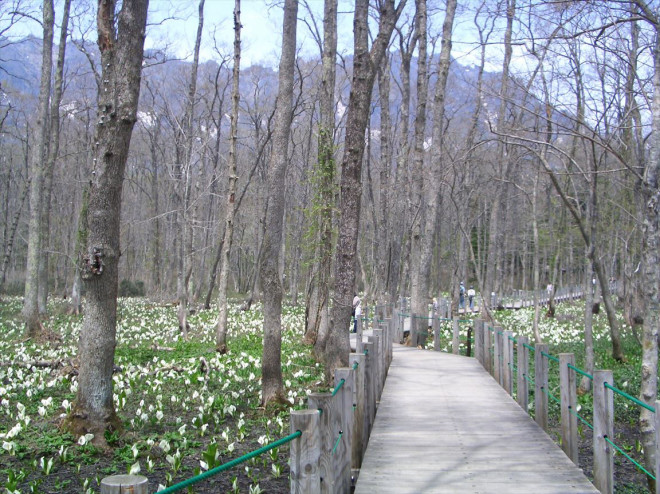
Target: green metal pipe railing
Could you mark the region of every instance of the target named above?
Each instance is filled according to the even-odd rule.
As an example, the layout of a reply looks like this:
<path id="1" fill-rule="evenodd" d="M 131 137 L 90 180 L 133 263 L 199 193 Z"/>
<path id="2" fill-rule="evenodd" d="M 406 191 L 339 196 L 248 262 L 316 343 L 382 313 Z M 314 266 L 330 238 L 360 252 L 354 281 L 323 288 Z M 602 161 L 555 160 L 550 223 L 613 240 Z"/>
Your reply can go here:
<path id="1" fill-rule="evenodd" d="M 238 458 L 193 477 L 171 486 L 159 492 L 162 494 L 170 494 L 190 486 L 195 483 L 199 482 L 231 468 L 262 454 L 270 450 L 292 441 L 302 435 L 302 431 L 297 431 L 289 435 L 274 442 Z"/>

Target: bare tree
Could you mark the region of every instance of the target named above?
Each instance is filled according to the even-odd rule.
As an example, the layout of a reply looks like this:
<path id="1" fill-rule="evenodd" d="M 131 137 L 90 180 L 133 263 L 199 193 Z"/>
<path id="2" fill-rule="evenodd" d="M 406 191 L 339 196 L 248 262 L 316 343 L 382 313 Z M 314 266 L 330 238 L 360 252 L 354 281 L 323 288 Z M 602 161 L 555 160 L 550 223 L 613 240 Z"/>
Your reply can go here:
<path id="1" fill-rule="evenodd" d="M 198 7 L 198 26 L 196 36 L 185 108 L 185 113 L 179 130 L 182 141 L 183 152 L 177 158 L 177 197 L 180 203 L 177 212 L 178 251 L 177 278 L 178 321 L 183 335 L 187 340 L 188 328 L 187 316 L 189 292 L 188 285 L 191 274 L 192 266 L 193 233 L 192 226 L 194 219 L 192 204 L 192 164 L 194 136 L 193 131 L 193 123 L 196 93 L 197 89 L 197 78 L 199 62 L 199 56 L 204 18 L 204 6 L 205 0 L 200 0 Z"/>
<path id="2" fill-rule="evenodd" d="M 274 122 L 273 144 L 268 171 L 268 203 L 265 219 L 265 232 L 259 269 L 264 299 L 264 338 L 262 362 L 262 404 L 284 400 L 281 363 L 281 318 L 283 291 L 280 275 L 280 252 L 283 234 L 285 175 L 288 158 L 288 147 L 292 115 L 293 84 L 296 49 L 297 20 L 298 0 L 285 0 L 283 22 L 282 51 L 279 67 L 279 83 Z"/>
<path id="3" fill-rule="evenodd" d="M 324 4 L 322 64 L 320 99 L 320 117 L 318 139 L 318 164 L 313 172 L 315 176 L 315 195 L 313 202 L 318 203 L 318 212 L 312 210 L 318 232 L 312 232 L 317 238 L 317 258 L 313 264 L 306 310 L 306 322 L 305 343 L 315 343 L 317 353 L 324 347 L 328 332 L 330 285 L 333 245 L 333 229 L 334 193 L 336 170 L 334 154 L 335 104 L 336 59 L 337 47 L 337 0 L 326 0 Z"/>
<path id="4" fill-rule="evenodd" d="M 47 155 L 47 160 L 45 164 L 41 217 L 42 237 L 44 245 L 44 253 L 40 256 L 39 269 L 39 313 L 45 313 L 48 293 L 48 265 L 50 245 L 50 233 L 51 199 L 53 187 L 53 180 L 55 164 L 58 157 L 60 145 L 60 107 L 62 99 L 64 80 L 64 67 L 68 30 L 69 16 L 71 4 L 71 0 L 65 0 L 63 7 L 62 21 L 55 72 L 55 78 L 53 86 L 53 92 L 50 105 L 49 126 L 49 135 Z"/>
<path id="5" fill-rule="evenodd" d="M 221 264 L 218 285 L 218 319 L 216 327 L 216 351 L 226 352 L 227 320 L 227 308 L 228 302 L 227 298 L 228 278 L 231 247 L 233 240 L 234 221 L 236 209 L 235 200 L 237 178 L 237 150 L 238 128 L 240 93 L 239 89 L 241 46 L 240 0 L 235 0 L 234 17 L 234 64 L 232 74 L 232 103 L 230 135 L 230 147 L 227 178 L 229 187 L 225 213 L 225 224 L 220 257 Z"/>
<path id="6" fill-rule="evenodd" d="M 426 239 L 421 237 L 430 237 L 429 244 L 433 241 L 435 230 L 435 216 L 428 223 L 424 222 L 427 217 L 426 204 L 430 197 L 426 197 L 425 193 L 437 194 L 439 189 L 437 185 L 439 177 L 431 171 L 425 174 L 425 153 L 428 88 L 427 61 L 427 9 L 426 0 L 416 0 L 415 28 L 418 48 L 417 73 L 417 104 L 414 125 L 414 155 L 410 196 L 412 221 L 411 230 L 410 260 L 411 282 L 411 303 L 412 313 L 419 317 L 425 317 L 428 311 L 428 292 L 430 269 L 428 264 L 422 264 L 430 259 L 422 259 L 423 250 Z M 424 318 L 420 324 L 411 324 L 409 344 L 413 346 L 418 346 L 418 325 L 425 331 Z M 432 226 L 430 231 L 424 230 L 428 225 Z M 430 163 L 429 167 L 434 169 L 434 164 Z M 440 146 L 440 142 L 434 143 L 435 146 Z M 426 183 L 430 179 L 433 183 Z M 436 203 L 434 199 L 430 202 Z"/>
<path id="7" fill-rule="evenodd" d="M 356 275 L 355 271 L 362 188 L 361 183 L 362 160 L 365 146 L 364 137 L 368 119 L 374 81 L 376 76 L 378 64 L 382 61 L 395 25 L 405 5 L 403 0 L 396 6 L 394 0 L 385 0 L 379 3 L 379 30 L 370 50 L 368 46 L 368 16 L 369 4 L 368 0 L 357 0 L 355 4 L 354 25 L 354 54 L 352 86 L 347 113 L 345 147 L 341 170 L 341 198 L 338 243 L 335 255 L 334 277 L 335 283 L 332 316 L 329 335 L 324 352 L 327 377 L 333 374 L 335 368 L 348 365 L 348 358 L 350 351 L 348 328 L 350 323 L 352 302 L 355 286 Z"/>
<path id="8" fill-rule="evenodd" d="M 52 59 L 54 24 L 54 9 L 52 0 L 43 0 L 43 37 L 41 77 L 34 149 L 30 164 L 31 181 L 30 186 L 30 211 L 28 248 L 23 316 L 26 323 L 26 337 L 37 337 L 43 330 L 39 313 L 39 268 L 40 258 L 43 254 L 42 201 L 49 129 L 48 120 L 51 85 Z"/>
<path id="9" fill-rule="evenodd" d="M 105 444 L 104 430 L 121 430 L 122 424 L 114 409 L 112 378 L 116 337 L 120 215 L 121 211 L 121 196 L 125 167 L 133 128 L 136 121 L 137 107 L 139 95 L 148 0 L 125 0 L 117 16 L 113 0 L 99 0 L 97 20 L 98 42 L 102 63 L 102 84 L 99 88 L 93 171 L 88 212 L 89 230 L 86 259 L 83 266 L 86 282 L 87 302 L 78 350 L 80 366 L 78 391 L 74 405 L 63 425 L 76 436 L 92 432 L 96 444 Z"/>

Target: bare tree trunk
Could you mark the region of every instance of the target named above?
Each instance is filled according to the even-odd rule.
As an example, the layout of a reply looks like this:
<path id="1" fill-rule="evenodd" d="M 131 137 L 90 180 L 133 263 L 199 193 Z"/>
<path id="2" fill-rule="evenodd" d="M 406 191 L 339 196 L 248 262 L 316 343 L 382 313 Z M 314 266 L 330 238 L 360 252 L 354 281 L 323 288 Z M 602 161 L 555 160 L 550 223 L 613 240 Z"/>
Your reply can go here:
<path id="1" fill-rule="evenodd" d="M 311 280 L 307 308 L 304 342 L 308 344 L 315 344 L 315 352 L 321 355 L 326 342 L 324 337 L 327 333 L 321 333 L 322 337 L 319 341 L 319 332 L 323 312 L 327 310 L 330 293 L 330 281 L 332 269 L 333 235 L 333 212 L 335 208 L 335 186 L 336 166 L 334 155 L 335 95 L 337 37 L 337 0 L 326 0 L 324 6 L 324 37 L 322 57 L 322 76 L 320 102 L 320 119 L 318 145 L 317 183 L 315 196 L 318 200 L 319 211 L 317 216 L 318 228 L 318 244 L 316 249 L 318 257 L 314 264 L 316 268 Z"/>
<path id="2" fill-rule="evenodd" d="M 42 200 L 41 225 L 42 229 L 43 253 L 40 257 L 39 268 L 39 300 L 38 304 L 40 314 L 45 314 L 49 289 L 49 271 L 50 215 L 54 168 L 59 153 L 60 137 L 60 114 L 59 110 L 63 91 L 63 77 L 66 48 L 66 42 L 68 35 L 68 25 L 71 0 L 65 0 L 63 7 L 63 12 L 55 74 L 54 86 L 50 106 L 49 146 L 45 166 Z"/>
<path id="3" fill-rule="evenodd" d="M 19 206 L 16 210 L 8 232 L 7 240 L 4 247 L 3 259 L 0 274 L 0 294 L 5 283 L 7 270 L 9 266 L 10 261 L 16 234 L 23 206 L 27 198 L 30 191 L 30 181 L 29 178 L 25 185 L 19 201 Z"/>
<path id="4" fill-rule="evenodd" d="M 428 266 L 423 264 L 427 260 L 423 259 L 424 237 L 429 236 L 434 237 L 434 228 L 426 231 L 428 215 L 433 214 L 425 208 L 432 198 L 425 196 L 431 190 L 437 194 L 437 189 L 431 184 L 427 184 L 426 180 L 436 175 L 431 171 L 426 174 L 424 161 L 425 155 L 426 120 L 428 93 L 427 56 L 427 11 L 426 0 L 416 0 L 415 31 L 418 47 L 417 104 L 414 125 L 414 152 L 411 188 L 411 202 L 412 210 L 410 271 L 411 283 L 411 304 L 412 314 L 422 316 L 427 312 L 428 302 L 428 279 L 429 271 Z M 416 328 L 424 325 L 412 324 L 408 344 L 417 347 L 419 338 Z M 440 146 L 440 142 L 433 142 L 434 146 Z M 426 165 L 431 168 L 434 164 L 430 163 Z"/>
<path id="5" fill-rule="evenodd" d="M 642 270 L 645 304 L 642 345 L 642 359 L 640 399 L 650 406 L 654 406 L 658 393 L 658 377 L 657 373 L 658 361 L 658 328 L 660 321 L 660 114 L 660 19 L 653 17 L 656 34 L 655 38 L 652 110 L 652 129 L 649 160 L 645 170 L 643 190 L 646 208 L 644 217 Z M 655 414 L 642 407 L 640 414 L 640 430 L 644 451 L 646 468 L 652 471 L 655 467 Z M 638 5 L 648 14 L 649 10 L 644 1 L 637 1 Z M 652 492 L 656 490 L 655 482 L 649 482 Z"/>
<path id="6" fill-rule="evenodd" d="M 504 234 L 501 224 L 503 220 L 503 203 L 506 199 L 505 191 L 508 184 L 503 180 L 497 187 L 497 193 L 492 203 L 492 208 L 490 214 L 488 248 L 488 256 L 486 276 L 486 289 L 488 297 L 492 291 L 497 291 L 501 290 L 502 273 L 501 266 L 503 261 L 501 256 Z M 506 14 L 507 22 L 504 39 L 504 57 L 499 98 L 500 100 L 497 124 L 498 130 L 504 130 L 506 126 L 506 112 L 509 89 L 509 70 L 512 57 L 512 41 L 513 23 L 515 16 L 516 0 L 506 0 Z M 505 143 L 498 143 L 498 149 L 496 158 L 499 169 L 502 170 L 510 166 L 504 162 L 507 158 Z"/>
<path id="7" fill-rule="evenodd" d="M 538 205 L 537 198 L 538 192 L 539 172 L 537 172 L 534 183 L 532 201 L 532 222 L 534 249 L 533 256 L 533 286 L 534 308 L 533 331 L 536 345 L 542 343 L 542 339 L 539 330 L 540 306 L 539 296 L 540 288 L 540 251 L 539 240 L 538 217 Z"/>
<path id="8" fill-rule="evenodd" d="M 425 222 L 423 228 L 423 235 L 421 239 L 419 256 L 420 260 L 418 279 L 419 314 L 426 314 L 428 305 L 430 274 L 440 194 L 440 175 L 446 163 L 444 145 L 444 125 L 446 92 L 449 70 L 452 41 L 452 32 L 457 3 L 457 0 L 447 0 L 445 17 L 442 30 L 441 51 L 438 61 L 437 76 L 433 107 L 433 120 L 431 156 L 429 166 L 424 168 L 422 193 L 427 202 L 424 207 Z M 418 255 L 413 252 L 413 259 Z"/>
<path id="9" fill-rule="evenodd" d="M 593 343 L 593 303 L 594 299 L 592 279 L 593 268 L 593 264 L 588 255 L 585 258 L 585 271 L 583 283 L 583 290 L 585 294 L 584 321 L 585 360 L 586 373 L 593 374 L 595 357 Z M 591 387 L 591 380 L 585 376 L 581 379 L 579 388 L 580 392 L 584 393 L 588 392 Z"/>
<path id="10" fill-rule="evenodd" d="M 92 432 L 96 444 L 105 444 L 104 431 L 121 429 L 122 424 L 114 409 L 112 377 L 116 332 L 121 196 L 125 167 L 133 128 L 136 121 L 148 4 L 148 0 L 125 0 L 116 18 L 114 1 L 99 0 L 97 20 L 98 26 L 98 45 L 101 53 L 102 81 L 98 96 L 98 113 L 95 137 L 93 178 L 91 183 L 88 215 L 89 227 L 87 254 L 83 268 L 87 291 L 87 302 L 79 344 L 78 358 L 80 362 L 79 385 L 75 403 L 63 426 L 76 436 Z"/>
<path id="11" fill-rule="evenodd" d="M 234 17 L 234 65 L 232 73 L 232 108 L 230 130 L 230 149 L 228 167 L 228 195 L 225 212 L 225 222 L 223 238 L 213 269 L 214 273 L 219 260 L 221 264 L 218 283 L 218 320 L 216 326 L 216 350 L 224 353 L 227 348 L 227 336 L 228 304 L 227 295 L 229 267 L 235 214 L 236 210 L 235 203 L 235 198 L 237 179 L 237 147 L 240 92 L 239 84 L 240 80 L 241 33 L 240 12 L 240 0 L 235 0 Z M 208 300 L 213 289 L 210 285 Z"/>
<path id="12" fill-rule="evenodd" d="M 43 254 L 42 204 L 48 134 L 48 120 L 51 82 L 54 23 L 54 9 L 52 0 L 43 0 L 43 37 L 41 78 L 37 112 L 36 135 L 30 166 L 30 210 L 28 244 L 23 315 L 26 325 L 26 337 L 38 337 L 43 329 L 40 321 L 39 308 L 39 268 L 40 258 Z"/>
<path id="13" fill-rule="evenodd" d="M 353 76 L 346 121 L 345 153 L 342 162 L 340 186 L 341 190 L 341 197 L 338 245 L 335 255 L 335 282 L 334 299 L 328 339 L 325 350 L 326 377 L 331 376 L 336 368 L 348 365 L 350 349 L 348 329 L 351 317 L 352 300 L 356 285 L 356 257 L 362 188 L 361 183 L 362 162 L 365 144 L 364 139 L 370 109 L 371 97 L 377 66 L 382 60 L 388 45 L 395 24 L 403 8 L 404 2 L 395 7 L 394 0 L 385 0 L 379 3 L 379 32 L 372 45 L 371 51 L 368 50 L 368 18 L 369 4 L 368 0 L 356 0 L 355 5 L 354 30 L 354 53 Z"/>
<path id="14" fill-rule="evenodd" d="M 389 302 L 394 303 L 401 292 L 400 285 L 402 266 L 403 248 L 402 239 L 407 228 L 406 209 L 406 197 L 410 197 L 409 193 L 405 193 L 408 186 L 401 188 L 401 184 L 406 182 L 406 174 L 405 170 L 410 153 L 409 132 L 410 108 L 410 79 L 411 61 L 417 40 L 416 36 L 411 37 L 399 32 L 400 40 L 399 44 L 401 57 L 400 75 L 401 79 L 401 103 L 399 125 L 401 129 L 400 134 L 400 142 L 396 158 L 396 170 L 389 184 L 389 188 L 394 194 L 394 198 L 390 202 L 392 209 L 387 227 L 389 243 L 388 252 L 387 279 L 386 290 L 390 297 Z"/>
<path id="15" fill-rule="evenodd" d="M 376 293 L 379 297 L 387 288 L 387 254 L 390 241 L 387 226 L 390 222 L 390 206 L 394 201 L 389 196 L 393 192 L 388 186 L 390 182 L 390 172 L 392 165 L 391 136 L 390 95 L 390 66 L 389 57 L 386 57 L 387 63 L 382 64 L 379 69 L 378 78 L 379 96 L 381 112 L 380 117 L 380 151 L 379 196 L 377 225 L 374 225 L 378 236 L 376 259 Z"/>
<path id="16" fill-rule="evenodd" d="M 83 282 L 81 268 L 87 247 L 88 227 L 89 187 L 84 187 L 81 208 L 79 215 L 75 251 L 75 261 L 74 278 L 70 300 L 70 309 L 72 313 L 77 315 L 81 313 L 82 309 L 82 286 Z"/>
<path id="17" fill-rule="evenodd" d="M 194 140 L 193 131 L 193 123 L 200 49 L 204 17 L 203 13 L 205 0 L 200 0 L 198 8 L 198 23 L 186 105 L 186 109 L 181 131 L 184 139 L 183 168 L 178 184 L 181 203 L 177 213 L 178 223 L 177 227 L 179 239 L 179 253 L 177 279 L 178 316 L 179 326 L 185 339 L 187 339 L 189 326 L 187 321 L 189 292 L 189 281 L 191 274 L 192 266 L 191 255 L 192 257 L 193 235 L 192 224 L 194 220 L 194 214 L 191 215 L 192 194 L 192 149 Z"/>
<path id="18" fill-rule="evenodd" d="M 266 227 L 259 269 L 263 291 L 264 305 L 264 338 L 262 362 L 262 404 L 267 404 L 273 401 L 284 401 L 281 362 L 281 320 L 283 289 L 279 274 L 280 252 L 283 235 L 284 196 L 285 190 L 285 175 L 288 158 L 288 149 L 292 112 L 293 89 L 296 47 L 298 0 L 285 0 L 282 42 L 282 52 L 279 67 L 279 83 L 274 125 L 273 143 L 268 172 L 268 205 L 266 213 Z"/>

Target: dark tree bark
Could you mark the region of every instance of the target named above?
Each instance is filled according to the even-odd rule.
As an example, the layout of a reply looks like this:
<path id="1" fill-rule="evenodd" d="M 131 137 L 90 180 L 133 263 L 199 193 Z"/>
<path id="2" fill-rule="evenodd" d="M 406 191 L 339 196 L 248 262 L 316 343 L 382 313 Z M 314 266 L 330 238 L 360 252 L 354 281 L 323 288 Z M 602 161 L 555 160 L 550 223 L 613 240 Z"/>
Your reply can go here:
<path id="1" fill-rule="evenodd" d="M 324 36 L 322 56 L 322 76 L 320 100 L 320 124 L 319 124 L 317 181 L 316 196 L 319 207 L 317 218 L 318 230 L 317 260 L 313 264 L 316 268 L 309 286 L 310 295 L 307 305 L 305 343 L 314 344 L 317 352 L 325 347 L 327 332 L 320 329 L 327 328 L 327 320 L 324 325 L 322 321 L 328 319 L 328 305 L 330 293 L 330 282 L 332 266 L 333 238 L 333 216 L 335 195 L 334 190 L 336 167 L 334 155 L 335 99 L 336 61 L 337 43 L 337 0 L 326 0 L 324 6 Z"/>
<path id="2" fill-rule="evenodd" d="M 273 144 L 268 172 L 268 202 L 265 221 L 266 226 L 259 269 L 264 301 L 264 338 L 262 362 L 262 404 L 284 400 L 281 363 L 281 317 L 283 292 L 280 274 L 280 251 L 283 238 L 283 227 L 285 180 L 286 167 L 288 160 L 288 146 L 292 116 L 293 89 L 296 46 L 298 0 L 285 0 L 282 42 L 282 52 L 279 67 L 279 84 L 274 123 Z"/>
<path id="3" fill-rule="evenodd" d="M 424 195 L 431 190 L 438 194 L 438 189 L 433 185 L 426 183 L 428 179 L 438 180 L 437 175 L 432 173 L 425 174 L 425 151 L 424 146 L 426 135 L 428 90 L 427 57 L 427 11 L 426 0 L 416 0 L 416 6 L 415 27 L 418 47 L 417 104 L 414 125 L 414 154 L 410 196 L 412 209 L 411 242 L 410 247 L 411 309 L 413 314 L 419 317 L 426 316 L 428 304 L 428 277 L 430 273 L 422 258 L 423 244 L 423 236 L 429 235 L 433 238 L 434 228 L 426 232 L 426 220 L 430 213 L 425 209 L 430 198 Z M 417 347 L 418 341 L 417 327 L 425 328 L 423 319 L 421 324 L 411 324 L 410 337 L 407 344 Z M 433 142 L 434 147 L 441 144 Z M 433 168 L 433 162 L 427 165 Z"/>
<path id="4" fill-rule="evenodd" d="M 365 144 L 365 132 L 369 115 L 372 92 L 378 64 L 382 61 L 395 25 L 403 9 L 405 0 L 395 6 L 394 0 L 385 0 L 379 3 L 379 29 L 370 51 L 368 47 L 368 18 L 369 4 L 368 0 L 356 0 L 355 5 L 354 30 L 354 51 L 353 76 L 346 123 L 345 152 L 342 162 L 340 183 L 341 195 L 339 231 L 334 270 L 335 275 L 334 300 L 328 340 L 325 349 L 326 377 L 331 376 L 336 368 L 348 365 L 350 347 L 348 330 L 350 322 L 356 278 L 356 258 L 362 187 L 361 181 L 362 161 Z"/>
<path id="5" fill-rule="evenodd" d="M 119 14 L 115 18 L 115 2 L 111 0 L 99 0 L 97 17 L 98 45 L 101 55 L 102 74 L 98 97 L 98 108 L 88 214 L 89 230 L 86 256 L 83 267 L 87 302 L 78 351 L 80 364 L 78 393 L 73 407 L 64 424 L 76 437 L 88 433 L 94 434 L 94 443 L 105 445 L 104 431 L 109 430 L 121 430 L 121 422 L 114 409 L 112 375 L 116 342 L 116 333 L 121 197 L 126 162 L 136 115 L 139 95 L 148 0 L 124 0 Z"/>

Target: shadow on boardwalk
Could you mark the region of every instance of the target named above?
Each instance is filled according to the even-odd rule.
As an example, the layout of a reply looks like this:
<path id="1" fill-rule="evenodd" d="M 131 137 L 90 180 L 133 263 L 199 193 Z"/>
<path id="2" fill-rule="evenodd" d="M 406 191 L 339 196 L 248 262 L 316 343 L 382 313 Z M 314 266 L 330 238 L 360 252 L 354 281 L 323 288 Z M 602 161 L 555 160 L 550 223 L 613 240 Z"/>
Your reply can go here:
<path id="1" fill-rule="evenodd" d="M 356 487 L 356 494 L 387 493 L 503 493 L 540 494 L 593 493 L 598 491 L 558 447 L 474 359 L 443 353 L 431 352 L 395 345 L 394 355 Z"/>

